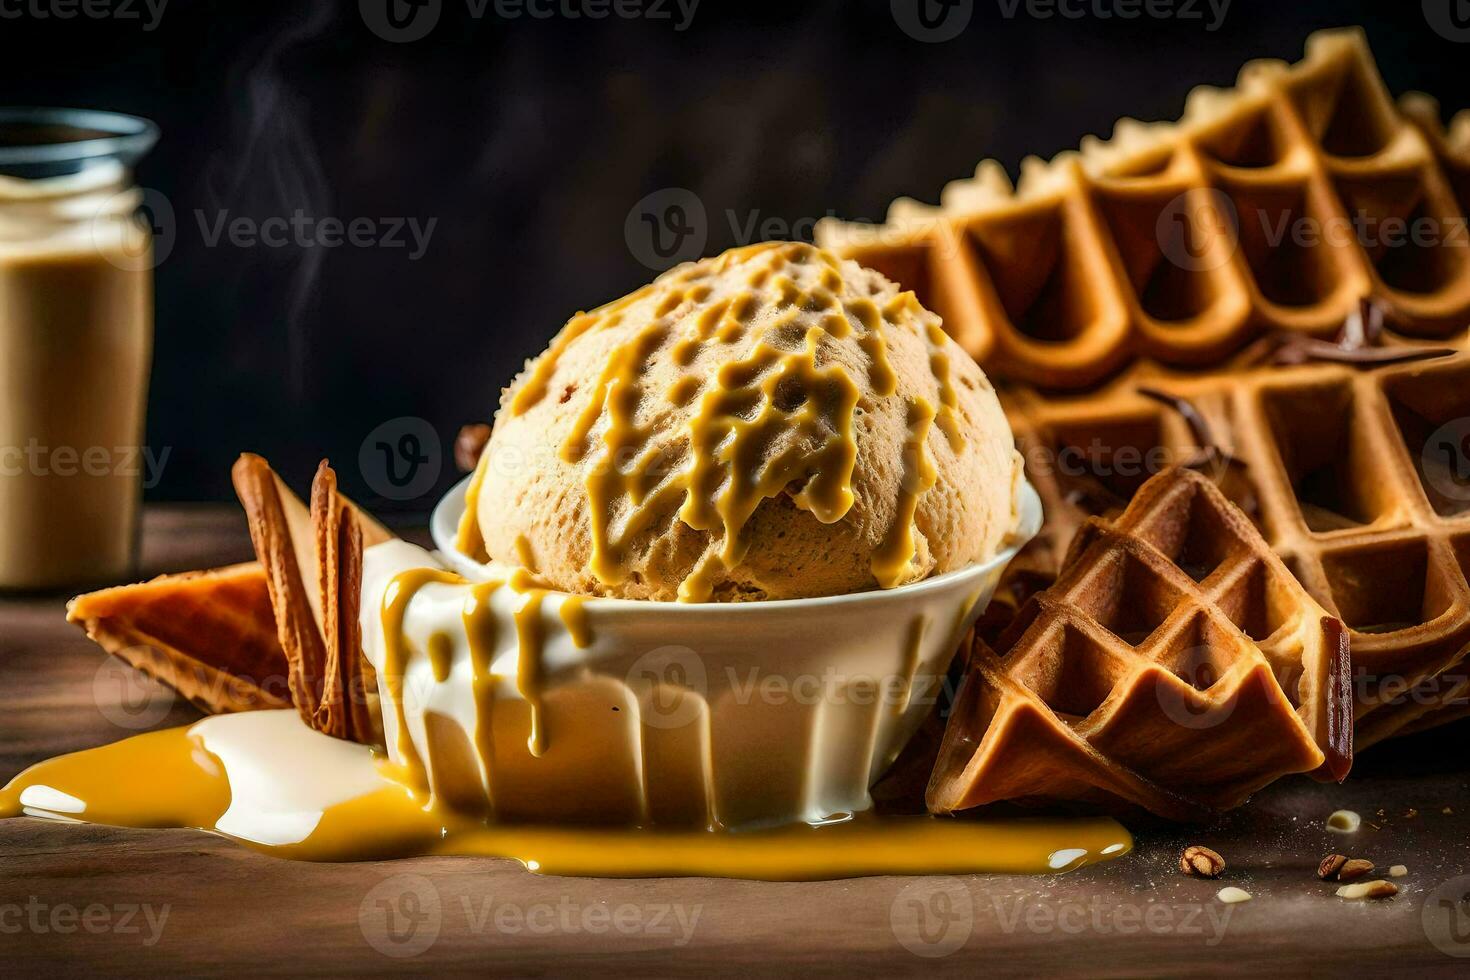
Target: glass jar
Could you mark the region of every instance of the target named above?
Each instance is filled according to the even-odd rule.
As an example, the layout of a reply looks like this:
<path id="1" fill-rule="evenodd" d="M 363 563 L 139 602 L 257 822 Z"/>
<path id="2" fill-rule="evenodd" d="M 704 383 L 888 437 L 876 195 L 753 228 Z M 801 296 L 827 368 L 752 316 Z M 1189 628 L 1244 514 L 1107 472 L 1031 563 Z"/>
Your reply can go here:
<path id="1" fill-rule="evenodd" d="M 153 233 L 138 218 L 143 195 L 133 182 L 132 167 L 156 142 L 158 129 L 147 120 L 110 113 L 55 109 L 0 109 L 0 588 L 33 590 L 118 581 L 136 572 L 140 499 L 144 474 L 155 475 L 160 456 L 142 445 L 153 332 Z"/>

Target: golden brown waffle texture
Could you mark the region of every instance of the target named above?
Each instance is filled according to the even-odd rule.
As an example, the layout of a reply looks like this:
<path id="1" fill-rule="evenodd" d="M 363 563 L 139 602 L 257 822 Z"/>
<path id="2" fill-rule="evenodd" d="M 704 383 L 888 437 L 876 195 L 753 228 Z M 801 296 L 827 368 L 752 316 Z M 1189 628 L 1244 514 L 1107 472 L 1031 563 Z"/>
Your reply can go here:
<path id="1" fill-rule="evenodd" d="M 1078 529 L 1090 515 L 1115 513 L 1150 474 L 1169 462 L 1193 459 L 1245 510 L 1297 580 L 1351 631 L 1359 748 L 1396 734 L 1466 715 L 1465 649 L 1470 643 L 1470 414 L 1470 358 L 1460 356 L 1364 371 L 1342 366 L 1312 365 L 1224 375 L 1138 374 L 1104 393 L 1069 399 L 1044 398 L 1033 391 L 1012 390 L 1004 400 L 1048 517 L 1043 535 L 1018 558 L 1012 585 L 1038 587 L 1055 575 Z M 1141 393 L 1140 389 L 1181 398 L 1202 417 L 1222 454 L 1202 453 L 1198 435 L 1177 410 Z"/>
<path id="2" fill-rule="evenodd" d="M 1091 521 L 1078 536 L 1073 555 L 1055 586 L 1029 600 L 993 650 L 978 640 L 946 730 L 927 795 L 931 809 L 945 812 L 1001 801 L 1083 804 L 1116 811 L 1139 807 L 1172 819 L 1192 819 L 1238 805 L 1256 790 L 1285 774 L 1303 772 L 1340 780 L 1349 769 L 1353 747 L 1347 633 L 1297 583 L 1243 515 L 1209 480 L 1190 470 L 1175 467 L 1147 482 L 1117 522 Z"/>
<path id="3" fill-rule="evenodd" d="M 1139 358 L 1177 366 L 1217 364 L 1256 337 L 1278 330 L 1326 337 L 1338 328 L 1362 296 L 1373 296 L 1389 311 L 1390 343 L 1463 338 L 1470 315 L 1470 243 L 1463 216 L 1470 193 L 1470 116 L 1444 130 L 1434 101 L 1418 94 L 1392 102 L 1360 30 L 1316 33 L 1299 64 L 1260 60 L 1244 67 L 1234 90 L 1194 89 L 1179 122 L 1145 124 L 1123 118 L 1109 141 L 1094 138 L 1050 161 L 1027 159 L 1015 190 L 994 160 L 981 163 L 974 178 L 949 184 L 937 208 L 899 199 L 882 226 L 822 222 L 817 241 L 915 290 L 921 303 L 942 315 L 947 330 L 995 378 L 1069 390 L 1091 386 Z"/>
<path id="4" fill-rule="evenodd" d="M 1170 462 L 1198 462 L 1203 438 L 1179 413 L 1143 396 L 1147 387 L 1185 397 L 1207 417 L 1211 436 L 1235 461 L 1210 456 L 1205 468 L 1251 515 L 1302 586 L 1352 630 L 1359 746 L 1470 714 L 1465 652 L 1470 636 L 1470 499 L 1470 377 L 1470 355 L 1417 364 L 1271 366 L 1265 358 L 1284 338 L 1331 337 L 1367 298 L 1384 317 L 1383 347 L 1470 350 L 1470 112 L 1444 126 L 1435 101 L 1417 93 L 1392 101 L 1359 29 L 1313 34 L 1299 64 L 1263 60 L 1245 66 L 1234 89 L 1196 88 L 1177 123 L 1119 122 L 1110 140 L 1092 139 L 1050 161 L 1026 160 L 1016 189 L 993 160 L 944 190 L 939 208 L 897 200 L 884 227 L 823 223 L 818 240 L 910 286 L 995 380 L 1047 511 L 1047 526 L 1011 568 L 988 628 L 1055 577 L 1071 538 L 1087 515 L 1117 515 L 1143 482 Z"/>

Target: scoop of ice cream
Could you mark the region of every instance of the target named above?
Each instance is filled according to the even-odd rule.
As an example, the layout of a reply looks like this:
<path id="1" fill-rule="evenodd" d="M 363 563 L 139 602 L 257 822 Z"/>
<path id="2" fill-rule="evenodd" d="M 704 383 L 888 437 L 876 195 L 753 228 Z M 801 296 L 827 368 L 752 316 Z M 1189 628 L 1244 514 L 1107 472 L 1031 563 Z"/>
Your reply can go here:
<path id="1" fill-rule="evenodd" d="M 979 368 L 943 332 L 938 318 L 880 274 L 803 243 L 766 243 L 679 267 L 620 300 L 574 317 L 507 390 L 471 485 L 460 545 L 480 557 L 527 565 L 559 589 L 578 593 L 658 600 L 751 600 L 821 596 L 897 586 L 992 556 L 1015 526 L 1020 460 L 994 391 Z"/>

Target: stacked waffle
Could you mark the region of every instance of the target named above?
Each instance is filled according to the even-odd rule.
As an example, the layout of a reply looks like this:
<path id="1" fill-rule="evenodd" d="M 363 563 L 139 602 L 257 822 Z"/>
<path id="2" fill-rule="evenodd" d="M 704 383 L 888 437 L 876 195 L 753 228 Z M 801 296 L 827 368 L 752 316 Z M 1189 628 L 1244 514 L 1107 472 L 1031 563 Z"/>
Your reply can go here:
<path id="1" fill-rule="evenodd" d="M 1277 330 L 1325 337 L 1337 330 L 1362 297 L 1373 296 L 1388 309 L 1393 343 L 1462 336 L 1470 315 L 1470 250 L 1461 203 L 1470 198 L 1470 117 L 1442 130 L 1433 101 L 1416 95 L 1398 112 L 1381 81 L 1360 31 L 1314 34 L 1301 63 L 1255 62 L 1243 68 L 1236 90 L 1196 88 L 1179 123 L 1119 122 L 1110 141 L 1091 140 L 1049 162 L 1028 158 L 1015 191 L 996 162 L 981 163 L 974 178 L 946 186 L 938 209 L 900 199 L 883 227 L 826 221 L 817 228 L 818 241 L 909 286 L 992 376 L 1052 388 L 1089 388 L 1139 357 L 1177 366 L 1217 366 L 1254 338 Z"/>
<path id="2" fill-rule="evenodd" d="M 1114 512 L 1153 470 L 1170 462 L 1190 463 L 1215 478 L 1255 524 L 1298 581 L 1351 631 L 1360 749 L 1397 733 L 1451 720 L 1466 714 L 1464 658 L 1470 635 L 1470 475 L 1459 471 L 1470 426 L 1470 359 L 1455 357 L 1362 371 L 1348 366 L 1311 364 L 1235 374 L 1162 375 L 1084 398 L 1046 399 L 1031 391 L 1011 391 L 1005 401 L 1048 515 L 1045 535 L 1018 562 L 1030 581 L 1044 583 L 1057 573 L 1078 529 L 1089 516 Z"/>
<path id="3" fill-rule="evenodd" d="M 1155 793 L 1173 792 L 1193 805 L 1228 806 L 1230 793 L 1191 797 L 1188 780 L 1156 775 L 1107 740 L 1113 711 L 1143 667 L 1179 658 L 1188 629 L 1159 629 L 1142 648 L 1126 643 L 1092 612 L 1087 629 L 1077 626 L 1080 583 L 1098 581 L 1113 556 L 1080 530 L 1101 519 L 1126 537 L 1141 486 L 1173 465 L 1190 468 L 1218 483 L 1227 507 L 1251 524 L 1305 599 L 1346 626 L 1351 645 L 1357 747 L 1470 714 L 1470 353 L 1470 113 L 1445 128 L 1433 100 L 1417 94 L 1393 103 L 1360 31 L 1315 34 L 1301 63 L 1257 62 L 1244 67 L 1235 90 L 1196 89 L 1177 123 L 1119 122 L 1110 141 L 1094 139 L 1050 161 L 1027 159 L 1015 189 L 994 160 L 945 188 L 938 208 L 897 200 L 884 226 L 823 223 L 817 239 L 909 286 L 996 382 L 1048 515 L 1042 535 L 1019 557 L 982 629 L 999 652 L 980 646 L 929 792 L 940 809 L 1013 798 L 1121 799 L 1169 814 L 1181 808 Z M 1035 784 L 1018 779 L 998 730 L 1040 717 L 1070 763 Z M 1157 585 L 1125 586 L 1119 602 L 1146 608 Z M 1105 701 L 1075 718 L 1065 702 L 1102 694 Z M 1175 581 L 1191 606 L 1227 600 L 1220 590 L 1201 598 Z M 1236 651 L 1241 641 L 1215 632 L 1206 647 Z M 1280 773 L 1260 752 L 1258 784 Z"/>

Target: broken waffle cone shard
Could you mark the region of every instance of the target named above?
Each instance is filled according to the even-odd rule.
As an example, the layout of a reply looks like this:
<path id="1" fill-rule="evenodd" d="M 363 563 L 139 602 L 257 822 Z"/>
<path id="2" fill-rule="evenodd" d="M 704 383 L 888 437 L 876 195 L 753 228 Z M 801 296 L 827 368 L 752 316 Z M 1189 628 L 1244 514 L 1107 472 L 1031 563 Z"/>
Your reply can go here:
<path id="1" fill-rule="evenodd" d="M 109 588 L 80 596 L 69 601 L 67 617 L 109 653 L 176 690 L 203 711 L 217 713 L 289 707 L 291 702 L 287 685 L 287 661 L 277 637 L 264 569 L 257 561 L 218 569 L 161 576 L 147 582 Z"/>
<path id="2" fill-rule="evenodd" d="M 236 490 L 245 510 L 253 544 L 265 572 L 279 641 L 288 662 L 292 701 L 307 724 L 329 735 L 374 744 L 380 739 L 375 687 L 362 650 L 358 623 L 362 548 L 391 539 L 393 534 L 338 492 L 335 474 L 324 460 L 320 465 L 313 484 L 310 508 L 292 493 L 262 457 L 244 453 L 231 471 Z"/>
<path id="3" fill-rule="evenodd" d="M 321 597 L 325 651 L 322 698 L 313 719 L 314 726 L 328 734 L 366 744 L 381 743 L 381 727 L 377 704 L 377 683 L 371 666 L 363 654 L 360 621 L 363 548 L 392 539 L 392 534 L 339 493 L 335 473 L 324 459 L 320 464 L 312 485 L 310 511 L 318 559 L 317 584 Z"/>
<path id="4" fill-rule="evenodd" d="M 1055 586 L 1029 600 L 994 650 L 978 641 L 942 743 L 927 795 L 931 810 L 946 812 L 999 801 L 1078 804 L 1110 810 L 1144 809 L 1171 819 L 1188 819 L 1235 806 L 1279 776 L 1304 771 L 1341 779 L 1351 761 L 1351 706 L 1344 635 L 1288 574 L 1241 513 L 1202 475 L 1174 468 L 1146 483 L 1117 522 L 1088 524 Z M 1276 628 L 1258 642 L 1250 633 L 1266 610 Z"/>
<path id="5" fill-rule="evenodd" d="M 983 163 L 974 178 L 944 187 L 938 208 L 895 200 L 885 226 L 819 222 L 816 241 L 910 288 L 993 379 L 1068 389 L 1091 387 L 1139 358 L 1180 366 L 1216 365 L 1258 338 L 1276 332 L 1329 338 L 1363 296 L 1372 296 L 1386 308 L 1394 345 L 1463 336 L 1470 317 L 1470 265 L 1463 244 L 1466 163 L 1464 132 L 1446 133 L 1431 102 L 1411 96 L 1395 107 L 1359 29 L 1314 33 L 1300 63 L 1252 62 L 1242 69 L 1235 89 L 1196 88 L 1177 122 L 1145 124 L 1121 118 L 1110 140 L 1090 138 L 1050 161 L 1027 159 L 1015 189 L 998 165 Z M 1443 231 L 1440 242 L 1385 248 L 1384 229 L 1427 221 Z M 1311 248 L 1278 228 L 1334 229 Z"/>
<path id="6" fill-rule="evenodd" d="M 232 480 L 246 515 L 251 540 L 265 572 L 278 638 L 288 660 L 290 697 L 306 723 L 313 726 L 321 704 L 326 655 L 322 629 L 323 615 L 315 537 L 308 508 L 288 489 L 263 458 L 253 454 L 243 454 L 232 469 Z"/>

